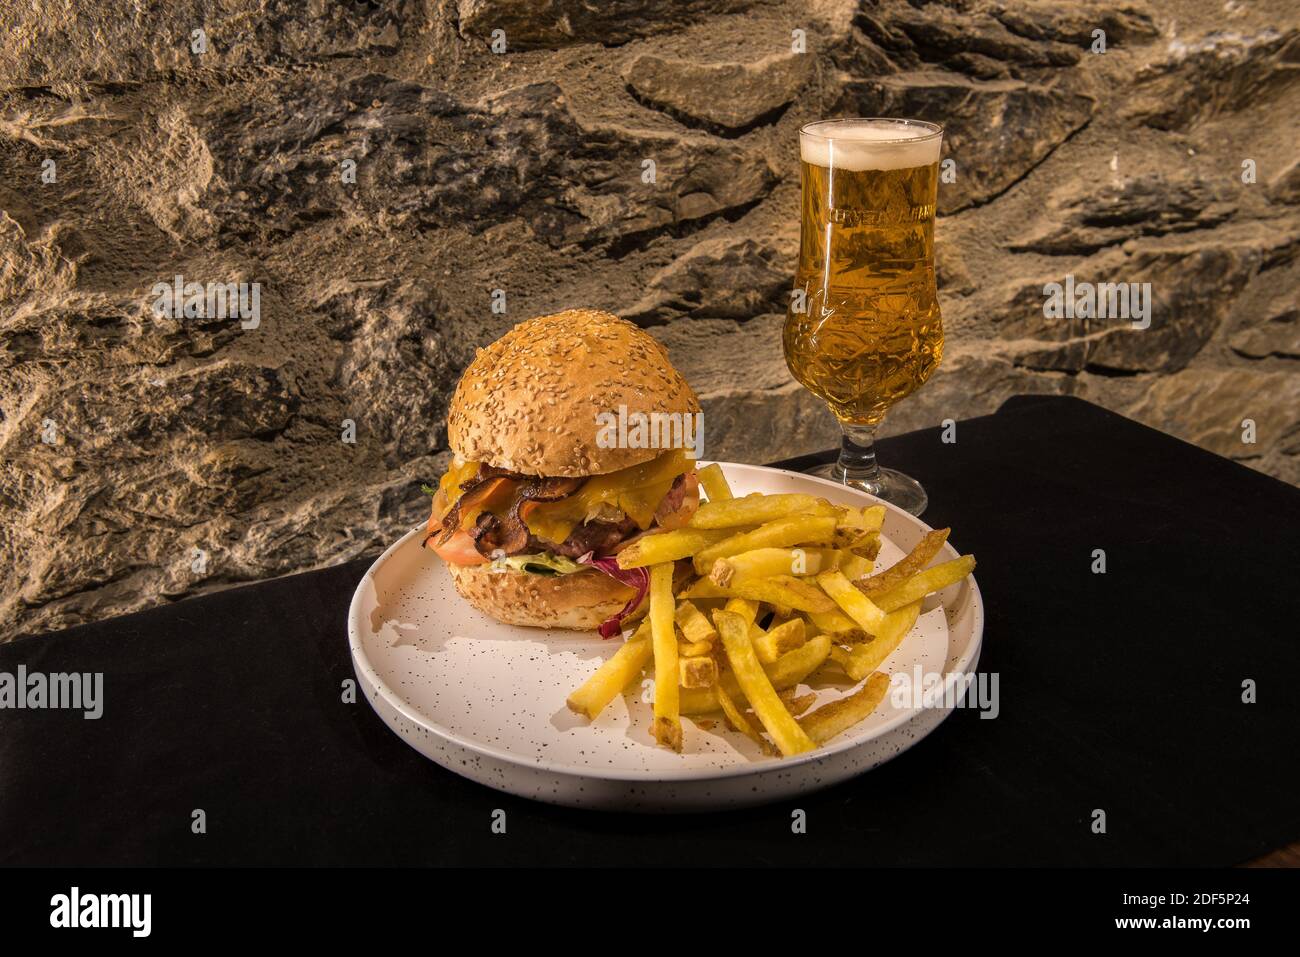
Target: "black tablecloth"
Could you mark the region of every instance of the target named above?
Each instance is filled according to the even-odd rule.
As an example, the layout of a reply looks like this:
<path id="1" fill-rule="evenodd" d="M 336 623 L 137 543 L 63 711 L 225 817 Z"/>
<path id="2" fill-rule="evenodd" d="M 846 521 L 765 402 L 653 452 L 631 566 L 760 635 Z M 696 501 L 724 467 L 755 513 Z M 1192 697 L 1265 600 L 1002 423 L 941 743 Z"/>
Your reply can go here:
<path id="1" fill-rule="evenodd" d="M 615 815 L 555 808 L 494 792 L 433 765 L 388 731 L 365 702 L 343 703 L 341 687 L 352 674 L 345 629 L 346 606 L 368 560 L 226 591 L 137 614 L 0 645 L 0 671 L 104 672 L 105 714 L 97 721 L 70 711 L 0 710 L 0 862 L 11 864 L 437 863 L 484 864 L 644 863 L 1089 864 L 1223 865 L 1241 862 L 1300 837 L 1297 695 L 1296 552 L 1300 491 L 1075 399 L 1022 397 L 994 415 L 958 423 L 954 445 L 930 429 L 881 442 L 881 458 L 920 477 L 930 492 L 929 524 L 953 526 L 953 544 L 975 555 L 988 614 L 981 670 L 999 673 L 1000 714 L 994 721 L 960 710 L 912 750 L 854 781 L 782 805 L 709 815 Z M 807 813 L 807 834 L 792 834 L 791 810 Z M 506 835 L 492 833 L 493 810 L 506 810 Z M 1257 682 L 1258 703 L 1242 703 L 1243 681 Z M 1094 549 L 1105 549 L 1106 574 L 1092 573 Z M 1094 809 L 1106 812 L 1106 833 L 1093 833 Z M 207 833 L 192 833 L 194 810 L 204 811 Z"/>

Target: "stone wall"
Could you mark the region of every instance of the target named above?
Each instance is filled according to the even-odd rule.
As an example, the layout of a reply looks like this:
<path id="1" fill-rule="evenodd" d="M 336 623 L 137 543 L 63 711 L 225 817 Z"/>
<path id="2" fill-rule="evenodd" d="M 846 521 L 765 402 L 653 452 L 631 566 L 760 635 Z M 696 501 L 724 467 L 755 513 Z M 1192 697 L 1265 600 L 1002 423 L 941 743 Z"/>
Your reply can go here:
<path id="1" fill-rule="evenodd" d="M 939 271 L 949 345 L 941 373 L 890 416 L 888 432 L 989 412 L 1017 391 L 1078 394 L 1288 481 L 1300 481 L 1300 325 L 1298 317 L 1300 15 L 1290 2 L 950 0 L 940 3 L 743 0 L 376 0 L 322 4 L 285 0 L 147 0 L 128 5 L 83 2 L 0 7 L 0 518 L 0 637 L 58 628 L 237 583 L 334 563 L 375 550 L 422 517 L 427 502 L 416 488 L 445 462 L 445 402 L 472 351 L 523 318 L 576 305 L 604 307 L 635 319 L 664 341 L 705 402 L 709 455 L 760 462 L 832 444 L 831 416 L 788 378 L 778 337 L 796 249 L 798 126 L 831 115 L 906 115 L 943 122 L 955 179 L 940 188 Z M 1043 283 L 1077 280 L 1151 282 L 1156 305 L 1151 325 L 1043 318 Z M 187 281 L 260 283 L 260 325 L 248 330 L 236 319 L 154 317 L 154 285 L 179 275 Z M 1242 419 L 1255 421 L 1256 442 L 1243 442 Z M 504 290 L 506 313 L 493 312 L 493 290 Z"/>

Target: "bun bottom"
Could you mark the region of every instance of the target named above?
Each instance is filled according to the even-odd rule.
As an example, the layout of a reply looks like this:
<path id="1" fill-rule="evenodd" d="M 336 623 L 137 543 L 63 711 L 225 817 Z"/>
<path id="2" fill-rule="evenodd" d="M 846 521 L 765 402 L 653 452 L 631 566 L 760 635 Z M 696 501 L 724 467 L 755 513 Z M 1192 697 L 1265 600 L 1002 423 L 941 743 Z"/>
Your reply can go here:
<path id="1" fill-rule="evenodd" d="M 447 563 L 453 582 L 459 594 L 475 607 L 502 623 L 551 629 L 595 630 L 601 623 L 620 612 L 635 593 L 633 589 L 594 569 L 562 575 L 541 575 L 510 570 L 501 572 L 490 571 L 488 565 L 458 565 Z"/>

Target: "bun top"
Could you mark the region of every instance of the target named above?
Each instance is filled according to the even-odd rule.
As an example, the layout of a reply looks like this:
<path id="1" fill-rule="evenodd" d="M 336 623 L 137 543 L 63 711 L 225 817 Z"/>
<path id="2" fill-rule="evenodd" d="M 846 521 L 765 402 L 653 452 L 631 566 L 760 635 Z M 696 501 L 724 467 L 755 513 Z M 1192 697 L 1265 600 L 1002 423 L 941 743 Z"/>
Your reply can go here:
<path id="1" fill-rule="evenodd" d="M 600 413 L 618 414 L 621 405 L 630 413 L 694 413 L 700 410 L 697 396 L 671 364 L 665 347 L 634 324 L 601 310 L 577 309 L 526 320 L 488 347 L 480 349 L 461 377 L 451 401 L 448 416 L 448 445 L 462 458 L 530 475 L 572 477 L 602 474 L 645 462 L 663 453 L 664 448 L 603 448 L 596 442 L 601 429 Z"/>

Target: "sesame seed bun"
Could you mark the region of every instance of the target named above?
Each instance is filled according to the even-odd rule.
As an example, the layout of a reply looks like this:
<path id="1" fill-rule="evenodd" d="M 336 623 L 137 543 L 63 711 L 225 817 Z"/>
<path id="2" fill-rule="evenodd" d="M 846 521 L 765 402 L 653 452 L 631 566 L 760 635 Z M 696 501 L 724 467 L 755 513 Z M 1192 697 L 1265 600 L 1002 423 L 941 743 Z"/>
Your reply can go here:
<path id="1" fill-rule="evenodd" d="M 462 458 L 525 474 L 549 477 L 572 477 L 602 474 L 649 461 L 665 451 L 660 448 L 600 448 L 598 413 L 615 413 L 624 405 L 629 413 L 696 413 L 700 408 L 696 395 L 672 365 L 662 344 L 633 324 L 600 310 L 576 309 L 527 320 L 478 353 L 463 374 L 449 405 L 448 444 Z"/>
<path id="2" fill-rule="evenodd" d="M 551 576 L 512 571 L 493 572 L 488 565 L 467 566 L 447 564 L 457 591 L 477 609 L 506 624 L 594 631 L 603 621 L 619 613 L 634 593 L 633 589 L 596 570 Z"/>

